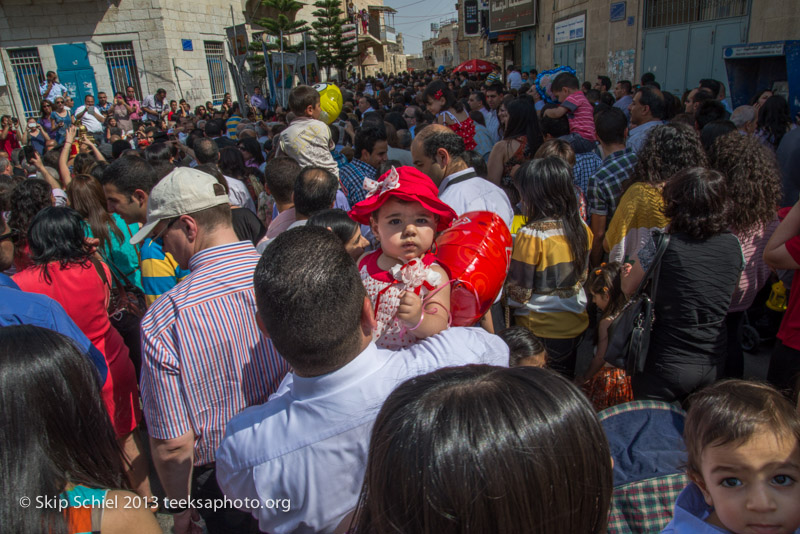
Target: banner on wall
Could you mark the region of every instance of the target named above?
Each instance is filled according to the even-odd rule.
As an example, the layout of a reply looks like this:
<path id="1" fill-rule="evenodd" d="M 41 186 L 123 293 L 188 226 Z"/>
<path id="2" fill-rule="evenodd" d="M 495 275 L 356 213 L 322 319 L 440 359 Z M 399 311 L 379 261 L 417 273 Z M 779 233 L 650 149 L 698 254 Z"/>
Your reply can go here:
<path id="1" fill-rule="evenodd" d="M 496 32 L 506 30 L 510 30 L 532 26 L 537 23 L 538 4 L 538 0 L 491 0 L 489 9 L 490 13 L 490 32 Z"/>

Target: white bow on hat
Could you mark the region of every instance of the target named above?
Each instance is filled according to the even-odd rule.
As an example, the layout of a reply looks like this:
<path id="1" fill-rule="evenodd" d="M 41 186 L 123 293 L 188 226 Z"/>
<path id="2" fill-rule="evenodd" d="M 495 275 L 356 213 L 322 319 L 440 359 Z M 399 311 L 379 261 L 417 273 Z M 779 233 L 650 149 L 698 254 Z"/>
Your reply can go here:
<path id="1" fill-rule="evenodd" d="M 384 181 L 378 181 L 367 178 L 364 179 L 363 183 L 363 187 L 367 192 L 366 199 L 377 194 L 380 195 L 386 192 L 399 188 L 399 174 L 393 165 L 393 167 Z"/>

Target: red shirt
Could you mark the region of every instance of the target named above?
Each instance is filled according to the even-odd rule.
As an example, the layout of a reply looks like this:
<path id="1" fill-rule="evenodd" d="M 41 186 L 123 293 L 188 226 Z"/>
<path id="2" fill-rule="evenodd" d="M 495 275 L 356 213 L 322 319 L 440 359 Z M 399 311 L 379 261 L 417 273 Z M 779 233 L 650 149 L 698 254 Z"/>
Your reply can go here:
<path id="1" fill-rule="evenodd" d="M 9 129 L 6 138 L 0 141 L 0 149 L 6 152 L 10 158 L 14 149 L 21 147 L 15 132 Z"/>

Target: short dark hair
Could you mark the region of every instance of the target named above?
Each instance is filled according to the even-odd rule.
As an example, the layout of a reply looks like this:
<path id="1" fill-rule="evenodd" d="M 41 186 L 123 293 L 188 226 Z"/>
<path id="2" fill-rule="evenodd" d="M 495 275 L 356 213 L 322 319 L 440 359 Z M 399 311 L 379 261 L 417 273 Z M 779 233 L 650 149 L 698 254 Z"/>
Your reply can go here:
<path id="1" fill-rule="evenodd" d="M 618 108 L 613 107 L 599 113 L 595 117 L 595 128 L 598 139 L 606 144 L 619 144 L 624 143 L 625 139 L 624 133 L 628 125 L 628 121 L 623 111 Z"/>
<path id="2" fill-rule="evenodd" d="M 640 79 L 641 81 L 641 85 L 647 85 L 647 84 L 655 82 L 655 76 L 656 75 L 651 72 L 647 72 L 643 74 L 642 75 Z"/>
<path id="3" fill-rule="evenodd" d="M 111 144 L 112 154 L 112 158 L 116 160 L 121 156 L 124 151 L 131 149 L 131 146 L 129 142 L 121 139 L 115 141 Z"/>
<path id="4" fill-rule="evenodd" d="M 284 203 L 291 202 L 296 180 L 301 170 L 300 166 L 293 158 L 286 156 L 280 156 L 274 158 L 268 162 L 265 168 L 265 182 L 270 193 L 277 202 Z"/>
<path id="5" fill-rule="evenodd" d="M 621 85 L 626 94 L 630 94 L 630 93 L 632 89 L 632 85 L 630 81 L 628 80 L 620 80 L 617 84 Z"/>
<path id="6" fill-rule="evenodd" d="M 340 239 L 327 229 L 308 225 L 283 232 L 270 243 L 269 253 L 263 255 L 255 270 L 254 285 L 258 313 L 277 350 L 292 367 L 307 374 L 322 374 L 336 369 L 360 351 L 361 312 L 366 294 L 357 267 L 342 245 Z"/>
<path id="7" fill-rule="evenodd" d="M 726 231 L 728 227 L 730 203 L 727 193 L 726 179 L 720 172 L 699 167 L 693 167 L 682 170 L 667 180 L 663 190 L 664 204 L 664 214 L 671 220 L 667 228 L 669 233 L 686 233 L 691 239 L 704 240 Z"/>
<path id="8" fill-rule="evenodd" d="M 204 129 L 206 136 L 211 137 L 219 137 L 222 133 L 224 129 L 224 122 L 220 119 L 210 119 L 206 121 Z"/>
<path id="9" fill-rule="evenodd" d="M 123 155 L 117 159 L 106 168 L 102 178 L 102 184 L 112 184 L 120 193 L 131 197 L 136 190 L 141 190 L 149 194 L 158 181 L 156 173 L 152 165 L 144 159 L 140 157 Z"/>
<path id="10" fill-rule="evenodd" d="M 710 100 L 703 102 L 695 113 L 695 120 L 698 126 L 701 130 L 708 124 L 712 122 L 721 120 L 724 121 L 728 119 L 728 113 L 721 102 L 714 100 Z"/>
<path id="11" fill-rule="evenodd" d="M 313 87 L 306 85 L 299 85 L 291 90 L 289 94 L 288 103 L 289 109 L 294 113 L 303 116 L 308 106 L 315 106 L 320 100 L 319 93 Z"/>
<path id="12" fill-rule="evenodd" d="M 369 153 L 374 152 L 375 144 L 380 141 L 387 141 L 388 137 L 382 121 L 380 125 L 370 126 L 365 126 L 359 129 L 356 133 L 354 143 L 355 158 L 359 159 L 361 158 L 363 150 L 365 150 Z"/>
<path id="13" fill-rule="evenodd" d="M 716 140 L 733 132 L 738 131 L 734 123 L 728 120 L 714 120 L 705 125 L 700 132 L 700 137 L 701 143 L 707 154 L 710 154 L 712 147 L 716 141 Z"/>
<path id="14" fill-rule="evenodd" d="M 783 395 L 769 385 L 751 381 L 735 380 L 725 380 L 704 388 L 690 397 L 689 402 L 690 406 L 685 422 L 684 436 L 687 452 L 687 472 L 698 477 L 701 473 L 700 459 L 704 448 L 711 446 L 745 443 L 756 435 L 764 434 L 765 429 L 770 434 L 800 441 L 800 418 L 796 409 Z"/>
<path id="15" fill-rule="evenodd" d="M 216 164 L 220 155 L 219 148 L 214 140 L 208 137 L 194 139 L 194 150 L 197 162 L 200 164 L 208 163 L 212 163 Z"/>
<path id="16" fill-rule="evenodd" d="M 576 90 L 580 88 L 580 83 L 578 79 L 575 75 L 568 72 L 562 72 L 554 79 L 551 85 L 551 91 L 555 92 L 561 90 L 565 88 L 575 89 Z"/>
<path id="17" fill-rule="evenodd" d="M 653 117 L 660 119 L 665 118 L 666 108 L 666 103 L 662 92 L 657 88 L 650 86 L 645 86 L 640 88 L 637 92 L 641 94 L 639 103 L 644 106 L 648 106 Z"/>
<path id="18" fill-rule="evenodd" d="M 505 89 L 503 85 L 499 83 L 492 83 L 494 84 L 487 85 L 485 88 L 485 92 L 492 91 L 496 92 L 498 95 L 502 95 L 505 93 Z"/>
<path id="19" fill-rule="evenodd" d="M 472 91 L 469 95 L 474 96 L 479 99 L 482 105 L 482 107 L 486 108 L 487 106 L 486 98 L 484 93 L 480 91 Z"/>
<path id="20" fill-rule="evenodd" d="M 423 138 L 423 149 L 426 156 L 433 159 L 439 149 L 445 149 L 452 158 L 460 158 L 466 150 L 464 140 L 459 135 L 454 132 L 436 132 Z"/>
<path id="21" fill-rule="evenodd" d="M 566 115 L 558 118 L 554 118 L 542 115 L 540 119 L 540 127 L 543 135 L 549 135 L 555 138 L 558 138 L 569 134 L 569 123 Z M 543 109 L 553 109 L 559 106 L 556 104 L 547 104 Z"/>
<path id="22" fill-rule="evenodd" d="M 611 87 L 611 81 L 609 77 L 601 75 L 597 77 L 598 80 L 605 89 L 607 92 Z"/>
<path id="23" fill-rule="evenodd" d="M 721 84 L 718 80 L 706 78 L 699 81 L 699 88 L 706 88 L 710 90 L 712 94 L 715 99 L 718 97 L 721 89 Z"/>
<path id="24" fill-rule="evenodd" d="M 339 183 L 336 176 L 326 169 L 319 167 L 306 167 L 300 172 L 294 185 L 294 203 L 296 212 L 308 217 L 319 211 L 330 208 L 334 202 Z"/>

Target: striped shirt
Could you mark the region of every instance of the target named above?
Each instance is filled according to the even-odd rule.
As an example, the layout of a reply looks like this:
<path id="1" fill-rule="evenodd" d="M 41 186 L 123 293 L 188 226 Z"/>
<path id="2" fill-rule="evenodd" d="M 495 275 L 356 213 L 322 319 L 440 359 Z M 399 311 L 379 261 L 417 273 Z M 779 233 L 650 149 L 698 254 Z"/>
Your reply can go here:
<path id="1" fill-rule="evenodd" d="M 573 338 L 585 331 L 588 325 L 586 306 L 587 300 L 582 286 L 586 279 L 586 271 L 578 272 L 574 269 L 572 252 L 561 221 L 547 219 L 532 222 L 521 228 L 516 235 L 505 289 L 511 307 L 515 309 L 515 321 L 517 325 L 524 326 L 540 337 L 558 339 Z M 590 229 L 584 225 L 588 237 L 586 253 L 588 257 L 592 236 Z"/>
<path id="2" fill-rule="evenodd" d="M 237 141 L 238 139 L 237 127 L 241 122 L 243 118 L 239 115 L 232 115 L 226 122 L 226 127 L 227 135 L 231 140 Z"/>
<path id="3" fill-rule="evenodd" d="M 142 322 L 142 349 L 143 355 L 141 385 L 142 401 L 151 436 L 157 439 L 172 439 L 191 431 L 195 433 L 194 465 L 203 465 L 214 461 L 227 421 L 246 407 L 266 402 L 289 369 L 288 364 L 277 354 L 271 342 L 260 333 L 255 322 L 256 306 L 252 278 L 260 257 L 250 242 L 238 242 L 205 249 L 190 258 L 190 274 L 185 281 L 165 294 L 149 309 Z"/>
<path id="4" fill-rule="evenodd" d="M 141 247 L 141 279 L 147 305 L 152 305 L 159 296 L 173 288 L 189 274 L 189 270 L 183 270 L 169 253 L 163 251 L 161 240 L 155 241 L 147 237 Z"/>
<path id="5" fill-rule="evenodd" d="M 585 139 L 592 141 L 596 140 L 592 105 L 586 98 L 582 91 L 578 90 L 565 99 L 561 105 L 569 110 L 568 114 L 569 128 L 571 133 L 576 133 Z"/>

